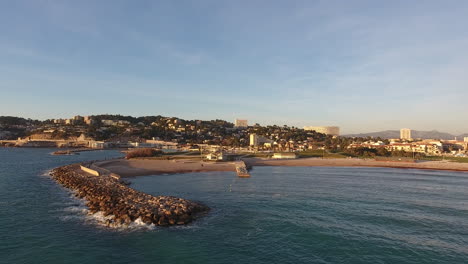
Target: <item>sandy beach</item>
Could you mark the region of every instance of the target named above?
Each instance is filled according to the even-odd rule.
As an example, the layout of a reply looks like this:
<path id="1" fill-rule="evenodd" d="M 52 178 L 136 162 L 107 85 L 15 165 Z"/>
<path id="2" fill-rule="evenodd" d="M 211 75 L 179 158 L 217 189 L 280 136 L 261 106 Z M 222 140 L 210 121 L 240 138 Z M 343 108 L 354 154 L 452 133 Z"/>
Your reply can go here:
<path id="1" fill-rule="evenodd" d="M 105 161 L 94 163 L 100 167 L 106 169 L 123 177 L 129 177 L 170 173 L 204 172 L 213 171 L 230 171 L 235 172 L 235 166 L 233 162 L 226 162 L 220 163 L 195 161 L 191 160 L 155 160 L 135 159 L 129 160 L 117 159 L 115 160 Z M 243 159 L 248 166 L 301 166 L 344 167 L 383 167 L 398 168 L 455 171 L 468 171 L 468 164 L 444 161 L 421 161 L 413 163 L 408 162 L 381 161 L 358 159 L 328 159 L 312 158 L 288 160 L 277 160 L 254 158 Z"/>

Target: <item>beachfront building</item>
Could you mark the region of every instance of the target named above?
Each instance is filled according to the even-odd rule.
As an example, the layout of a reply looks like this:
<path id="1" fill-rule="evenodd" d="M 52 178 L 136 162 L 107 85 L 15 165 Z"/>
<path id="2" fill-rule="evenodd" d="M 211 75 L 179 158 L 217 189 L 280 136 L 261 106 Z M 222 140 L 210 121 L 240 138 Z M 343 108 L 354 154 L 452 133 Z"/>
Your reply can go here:
<path id="1" fill-rule="evenodd" d="M 235 119 L 234 126 L 237 128 L 247 128 L 248 126 L 248 120 L 239 119 Z"/>
<path id="2" fill-rule="evenodd" d="M 274 141 L 270 139 L 258 135 L 253 133 L 254 134 L 250 134 L 250 146 L 260 146 L 265 144 L 266 143 L 273 143 Z"/>
<path id="3" fill-rule="evenodd" d="M 147 145 L 148 144 L 152 144 L 155 147 L 163 149 L 174 149 L 174 150 L 178 148 L 178 144 L 177 142 L 158 140 L 153 138 L 152 140 L 146 140 Z"/>
<path id="4" fill-rule="evenodd" d="M 274 153 L 272 157 L 274 159 L 295 159 L 297 158 L 297 154 L 294 152 L 287 152 L 283 153 Z"/>
<path id="5" fill-rule="evenodd" d="M 89 147 L 95 149 L 102 149 L 110 147 L 110 144 L 108 142 L 100 141 L 90 141 L 88 144 Z"/>
<path id="6" fill-rule="evenodd" d="M 158 147 L 158 145 L 150 143 L 138 142 L 128 142 L 128 143 L 131 147 L 138 148 L 153 148 Z"/>
<path id="7" fill-rule="evenodd" d="M 213 152 L 206 155 L 205 158 L 206 160 L 217 161 L 223 161 L 227 160 L 227 157 L 225 153 L 221 151 L 217 152 Z"/>
<path id="8" fill-rule="evenodd" d="M 367 142 L 359 143 L 353 143 L 347 146 L 348 149 L 357 148 L 373 148 L 371 149 L 383 148 L 386 146 L 384 142 L 380 141 L 375 142 L 373 141 L 365 141 Z"/>
<path id="9" fill-rule="evenodd" d="M 402 128 L 400 131 L 400 139 L 403 140 L 412 140 L 411 133 L 411 129 L 406 128 Z"/>
<path id="10" fill-rule="evenodd" d="M 326 134 L 326 135 L 339 136 L 340 132 L 340 128 L 337 126 L 306 126 L 305 125 L 304 130 L 309 131 L 315 131 L 319 133 Z"/>
<path id="11" fill-rule="evenodd" d="M 408 143 L 394 143 L 386 146 L 386 149 L 389 151 L 399 151 L 412 152 L 412 144 Z"/>

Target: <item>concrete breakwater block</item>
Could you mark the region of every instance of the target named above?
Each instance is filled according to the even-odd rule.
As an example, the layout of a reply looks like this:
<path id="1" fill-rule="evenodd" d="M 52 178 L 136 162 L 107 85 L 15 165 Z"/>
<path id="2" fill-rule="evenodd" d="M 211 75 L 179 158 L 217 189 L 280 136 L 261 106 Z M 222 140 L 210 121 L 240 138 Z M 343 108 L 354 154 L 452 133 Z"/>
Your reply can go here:
<path id="1" fill-rule="evenodd" d="M 189 223 L 197 217 L 209 211 L 208 207 L 202 204 L 180 198 L 169 196 L 153 196 L 133 189 L 123 184 L 116 178 L 109 176 L 101 176 L 99 177 L 91 176 L 81 172 L 79 165 L 70 165 L 54 169 L 51 173 L 52 178 L 65 187 L 75 191 L 77 197 L 85 199 L 91 213 L 101 212 L 106 216 L 113 216 L 107 223 L 108 226 L 118 226 L 127 225 L 138 219 L 147 224 L 152 224 L 160 226 L 179 225 L 184 225 Z"/>

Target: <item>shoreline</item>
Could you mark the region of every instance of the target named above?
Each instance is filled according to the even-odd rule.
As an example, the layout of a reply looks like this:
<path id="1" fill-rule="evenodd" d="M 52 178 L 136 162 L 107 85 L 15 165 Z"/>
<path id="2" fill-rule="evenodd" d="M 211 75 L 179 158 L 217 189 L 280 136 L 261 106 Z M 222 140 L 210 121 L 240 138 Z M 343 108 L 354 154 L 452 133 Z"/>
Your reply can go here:
<path id="1" fill-rule="evenodd" d="M 277 166 L 300 167 L 360 167 L 383 168 L 414 169 L 428 170 L 449 171 L 468 172 L 468 163 L 460 163 L 445 161 L 419 161 L 415 162 L 393 161 L 378 161 L 371 159 L 359 159 L 355 158 L 347 159 L 326 159 L 314 158 L 296 159 L 286 160 L 258 159 L 252 158 L 254 159 L 245 159 L 246 163 L 252 166 Z"/>
<path id="2" fill-rule="evenodd" d="M 362 167 L 385 168 L 413 169 L 430 170 L 447 171 L 468 172 L 468 163 L 460 163 L 444 161 L 426 161 L 412 162 L 390 161 L 382 161 L 358 159 L 325 159 L 315 158 L 293 159 L 288 160 L 284 159 L 280 160 L 253 158 L 246 158 L 242 160 L 250 167 L 261 166 L 311 167 Z M 188 160 L 151 160 L 139 159 L 121 160 L 115 160 L 96 162 L 95 165 L 122 176 L 123 177 L 131 177 L 151 175 L 198 172 L 223 171 L 229 171 L 236 172 L 234 162 L 208 162 Z"/>
<path id="3" fill-rule="evenodd" d="M 115 159 L 110 160 L 93 162 L 91 168 L 84 168 L 82 163 L 63 166 L 53 169 L 50 174 L 55 181 L 67 188 L 73 190 L 78 198 L 84 198 L 91 213 L 102 212 L 104 216 L 112 216 L 107 219 L 105 224 L 110 227 L 128 226 L 132 222 L 139 220 L 146 224 L 152 224 L 160 226 L 183 225 L 188 224 L 211 209 L 201 203 L 170 196 L 153 196 L 136 190 L 127 186 L 125 182 L 119 177 L 132 177 L 150 175 L 216 171 L 220 172 L 236 172 L 236 162 L 206 162 L 194 160 L 185 160 Z M 433 170 L 468 172 L 468 163 L 459 163 L 434 161 L 414 162 L 401 162 L 354 159 L 328 159 L 310 158 L 304 159 L 278 160 L 254 158 L 242 159 L 248 167 L 263 166 L 308 167 L 366 167 Z"/>

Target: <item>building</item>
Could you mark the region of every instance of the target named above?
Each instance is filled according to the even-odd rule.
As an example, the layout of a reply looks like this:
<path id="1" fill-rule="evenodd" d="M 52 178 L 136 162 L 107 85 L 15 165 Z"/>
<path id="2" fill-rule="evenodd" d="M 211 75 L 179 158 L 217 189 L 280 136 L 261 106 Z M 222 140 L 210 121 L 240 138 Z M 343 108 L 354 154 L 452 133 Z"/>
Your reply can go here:
<path id="1" fill-rule="evenodd" d="M 234 125 L 237 128 L 244 128 L 248 127 L 248 120 L 236 119 Z"/>
<path id="2" fill-rule="evenodd" d="M 370 148 L 372 149 L 385 148 L 386 145 L 381 141 L 373 142 L 375 141 L 365 141 L 367 142 L 359 143 L 353 143 L 351 144 L 346 148 L 350 149 L 355 148 Z"/>
<path id="3" fill-rule="evenodd" d="M 221 152 L 213 152 L 206 155 L 205 154 L 205 158 L 206 160 L 217 161 L 223 161 L 227 160 L 227 157 L 224 152 L 220 151 Z"/>
<path id="4" fill-rule="evenodd" d="M 155 147 L 163 149 L 177 149 L 178 145 L 178 143 L 176 142 L 172 142 L 168 141 L 158 140 L 154 138 L 151 140 L 146 140 L 147 145 L 148 144 L 152 144 Z"/>
<path id="5" fill-rule="evenodd" d="M 63 119 L 54 119 L 54 124 L 65 124 L 65 120 Z"/>
<path id="6" fill-rule="evenodd" d="M 120 126 L 127 126 L 131 124 L 129 121 L 123 120 L 117 120 L 117 125 Z"/>
<path id="7" fill-rule="evenodd" d="M 116 122 L 113 120 L 103 120 L 105 119 L 101 120 L 102 125 L 107 126 L 111 126 L 115 125 Z"/>
<path id="8" fill-rule="evenodd" d="M 105 119 L 101 120 L 102 125 L 107 126 L 125 126 L 130 125 L 130 122 L 125 120 L 103 120 Z"/>
<path id="9" fill-rule="evenodd" d="M 274 153 L 272 157 L 274 159 L 295 159 L 297 158 L 297 154 L 294 152 L 288 152 L 284 153 Z"/>
<path id="10" fill-rule="evenodd" d="M 273 140 L 271 140 L 262 136 L 260 136 L 256 134 L 250 134 L 250 146 L 258 146 L 262 145 L 266 143 L 273 143 Z"/>
<path id="11" fill-rule="evenodd" d="M 95 123 L 95 120 L 90 116 L 85 116 L 84 119 L 84 123 L 88 125 L 91 125 Z"/>
<path id="12" fill-rule="evenodd" d="M 79 115 L 75 116 L 74 115 L 73 120 L 76 122 L 84 122 L 84 117 L 83 117 Z"/>
<path id="13" fill-rule="evenodd" d="M 98 149 L 102 149 L 110 147 L 110 143 L 102 141 L 91 141 L 87 143 L 90 148 Z"/>
<path id="14" fill-rule="evenodd" d="M 410 140 L 412 139 L 411 134 L 411 129 L 405 128 L 404 128 L 400 130 L 400 139 L 405 140 Z"/>
<path id="15" fill-rule="evenodd" d="M 387 145 L 386 148 L 389 151 L 400 151 L 411 152 L 413 151 L 413 147 L 412 144 L 406 143 L 392 143 L 394 144 Z"/>
<path id="16" fill-rule="evenodd" d="M 340 128 L 337 126 L 306 126 L 305 125 L 304 130 L 311 131 L 317 131 L 315 132 L 326 134 L 326 135 L 339 136 L 340 132 Z"/>

